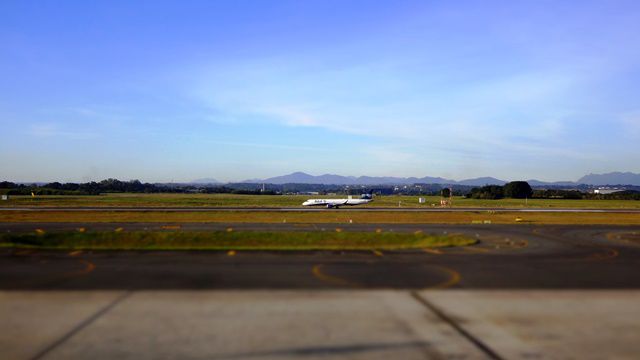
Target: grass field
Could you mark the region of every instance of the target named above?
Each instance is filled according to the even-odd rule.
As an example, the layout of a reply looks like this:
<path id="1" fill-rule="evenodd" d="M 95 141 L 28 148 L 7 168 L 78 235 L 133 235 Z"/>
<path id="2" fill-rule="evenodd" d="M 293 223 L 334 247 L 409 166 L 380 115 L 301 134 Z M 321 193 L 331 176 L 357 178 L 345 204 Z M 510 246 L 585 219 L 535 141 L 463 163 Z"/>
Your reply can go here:
<path id="1" fill-rule="evenodd" d="M 347 212 L 330 210 L 317 212 L 251 212 L 235 211 L 229 212 L 217 211 L 195 212 L 127 212 L 93 211 L 40 211 L 36 212 L 15 210 L 15 211 L 0 212 L 0 222 L 28 222 L 35 223 L 58 222 L 141 222 L 164 223 L 204 223 L 208 222 L 227 223 L 284 223 L 413 223 L 436 224 L 468 224 L 489 222 L 493 224 L 575 224 L 579 225 L 598 224 L 625 225 L 640 224 L 640 213 L 528 213 L 481 211 L 455 212 L 365 212 L 351 211 Z"/>
<path id="2" fill-rule="evenodd" d="M 315 232 L 221 232 L 95 232 L 91 233 L 79 232 L 32 234 L 0 234 L 0 247 L 19 248 L 98 250 L 389 250 L 457 246 L 473 245 L 477 240 L 460 235 L 434 235 L 418 233 L 410 234 L 386 233 L 371 233 L 337 232 L 333 233 Z"/>
<path id="3" fill-rule="evenodd" d="M 330 196 L 270 195 L 201 194 L 106 194 L 98 196 L 12 196 L 9 200 L 0 202 L 1 207 L 22 207 L 43 206 L 66 207 L 301 207 L 301 203 L 310 198 L 321 198 Z M 534 208 L 640 208 L 640 201 L 634 200 L 574 200 L 552 199 L 530 199 L 526 201 L 521 199 L 480 200 L 456 197 L 453 201 L 453 207 L 498 207 L 521 208 L 527 207 Z M 436 196 L 427 196 L 425 204 L 418 204 L 418 196 L 377 196 L 373 202 L 363 206 L 370 207 L 430 207 L 434 204 L 439 204 L 440 198 Z M 338 198 L 344 198 L 343 194 L 329 197 Z"/>

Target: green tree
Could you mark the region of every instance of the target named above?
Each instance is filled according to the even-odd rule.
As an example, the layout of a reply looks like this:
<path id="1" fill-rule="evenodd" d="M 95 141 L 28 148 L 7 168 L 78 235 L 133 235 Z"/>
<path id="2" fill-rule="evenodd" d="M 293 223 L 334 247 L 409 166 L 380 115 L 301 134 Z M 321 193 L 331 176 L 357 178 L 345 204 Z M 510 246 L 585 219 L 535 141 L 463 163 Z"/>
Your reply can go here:
<path id="1" fill-rule="evenodd" d="M 504 185 L 503 192 L 505 197 L 514 198 L 530 198 L 533 193 L 531 186 L 525 181 L 514 181 L 508 183 Z"/>
<path id="2" fill-rule="evenodd" d="M 503 188 L 502 186 L 494 185 L 489 185 L 479 188 L 473 188 L 471 191 L 470 197 L 476 199 L 500 199 L 504 197 Z"/>

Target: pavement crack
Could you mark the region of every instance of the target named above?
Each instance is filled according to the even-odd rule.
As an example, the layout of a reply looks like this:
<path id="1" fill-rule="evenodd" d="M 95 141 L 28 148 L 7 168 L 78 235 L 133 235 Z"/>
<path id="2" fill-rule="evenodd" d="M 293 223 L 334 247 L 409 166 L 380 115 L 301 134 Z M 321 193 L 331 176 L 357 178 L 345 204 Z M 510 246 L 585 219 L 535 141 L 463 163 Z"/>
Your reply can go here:
<path id="1" fill-rule="evenodd" d="M 439 318 L 453 328 L 453 329 L 470 342 L 481 351 L 489 358 L 495 360 L 504 360 L 501 356 L 482 341 L 467 331 L 439 308 L 422 296 L 417 291 L 413 291 L 410 293 L 413 298 L 432 312 Z"/>
<path id="2" fill-rule="evenodd" d="M 115 299 L 95 313 L 77 325 L 59 339 L 42 350 L 30 359 L 35 360 L 42 359 L 52 351 L 70 339 L 78 333 L 87 327 L 100 317 L 107 313 L 116 306 L 123 301 L 133 293 L 132 291 L 127 291 Z"/>

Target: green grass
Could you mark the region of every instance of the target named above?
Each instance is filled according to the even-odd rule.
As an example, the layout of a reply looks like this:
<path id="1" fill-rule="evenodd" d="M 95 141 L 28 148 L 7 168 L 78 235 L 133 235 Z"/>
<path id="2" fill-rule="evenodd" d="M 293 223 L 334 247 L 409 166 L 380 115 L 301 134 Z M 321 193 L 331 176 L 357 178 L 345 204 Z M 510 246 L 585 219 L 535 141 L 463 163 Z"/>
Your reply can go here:
<path id="1" fill-rule="evenodd" d="M 37 196 L 33 198 L 29 196 L 13 196 L 7 201 L 0 202 L 0 206 L 11 207 L 46 206 L 61 207 L 301 207 L 301 203 L 310 198 L 344 198 L 344 195 L 327 196 L 275 195 L 198 194 L 137 194 L 124 193 L 120 194 L 106 194 L 98 196 Z M 518 199 L 485 200 L 457 197 L 453 198 L 453 207 L 476 207 L 543 208 L 640 208 L 640 201 L 632 200 L 574 200 L 552 199 L 528 199 L 525 205 L 525 200 Z M 430 207 L 434 204 L 439 204 L 440 198 L 436 196 L 422 196 L 426 198 L 426 204 L 418 204 L 418 196 L 377 196 L 373 202 L 362 207 Z"/>
<path id="2" fill-rule="evenodd" d="M 434 235 L 418 233 L 374 233 L 352 232 L 216 232 L 73 232 L 34 234 L 0 234 L 0 247 L 19 248 L 97 250 L 377 250 L 413 249 L 417 248 L 473 245 L 477 240 L 456 234 L 446 235 Z"/>

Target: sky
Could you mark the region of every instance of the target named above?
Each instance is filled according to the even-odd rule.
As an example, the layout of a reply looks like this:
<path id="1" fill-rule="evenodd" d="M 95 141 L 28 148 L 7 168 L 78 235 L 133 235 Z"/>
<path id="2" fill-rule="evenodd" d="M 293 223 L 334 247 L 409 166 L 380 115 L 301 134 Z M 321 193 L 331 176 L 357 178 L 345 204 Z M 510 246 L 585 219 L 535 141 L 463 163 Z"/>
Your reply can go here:
<path id="1" fill-rule="evenodd" d="M 3 0 L 0 9 L 0 181 L 89 181 L 110 178 L 162 182 L 212 178 L 227 182 L 270 177 L 298 171 L 358 176 L 437 176 L 456 179 L 489 176 L 505 179 L 575 180 L 589 172 L 640 171 L 640 4 L 637 0 L 567 1 L 330 1 L 239 0 L 225 1 L 52 1 Z"/>

